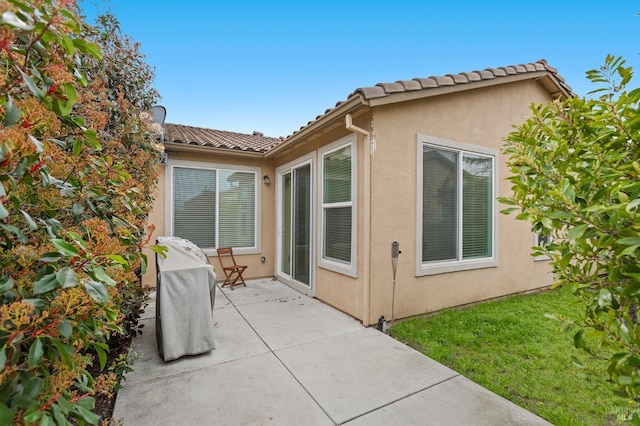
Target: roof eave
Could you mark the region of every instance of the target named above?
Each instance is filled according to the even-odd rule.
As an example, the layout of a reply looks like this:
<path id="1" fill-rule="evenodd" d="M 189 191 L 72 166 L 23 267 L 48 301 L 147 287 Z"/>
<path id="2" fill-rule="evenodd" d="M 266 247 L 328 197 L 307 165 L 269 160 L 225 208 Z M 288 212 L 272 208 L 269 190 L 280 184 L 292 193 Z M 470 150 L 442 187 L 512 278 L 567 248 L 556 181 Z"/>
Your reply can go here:
<path id="1" fill-rule="evenodd" d="M 201 153 L 213 155 L 231 156 L 238 157 L 262 158 L 265 156 L 265 152 L 237 150 L 239 149 L 219 148 L 194 144 L 188 144 L 172 142 L 165 142 L 164 144 L 166 152 L 182 152 Z"/>
<path id="2" fill-rule="evenodd" d="M 538 79 L 551 95 L 555 99 L 559 99 L 563 100 L 577 96 L 571 91 L 566 89 L 564 85 L 559 83 L 557 76 L 552 73 L 546 73 L 548 74 L 538 78 Z"/>
<path id="3" fill-rule="evenodd" d="M 565 99 L 574 95 L 567 91 L 558 81 L 554 74 L 545 70 L 501 77 L 462 84 L 458 84 L 427 89 L 389 94 L 388 96 L 373 98 L 368 101 L 371 107 L 384 105 L 413 100 L 476 89 L 527 80 L 544 80 L 543 85 L 552 97 Z"/>

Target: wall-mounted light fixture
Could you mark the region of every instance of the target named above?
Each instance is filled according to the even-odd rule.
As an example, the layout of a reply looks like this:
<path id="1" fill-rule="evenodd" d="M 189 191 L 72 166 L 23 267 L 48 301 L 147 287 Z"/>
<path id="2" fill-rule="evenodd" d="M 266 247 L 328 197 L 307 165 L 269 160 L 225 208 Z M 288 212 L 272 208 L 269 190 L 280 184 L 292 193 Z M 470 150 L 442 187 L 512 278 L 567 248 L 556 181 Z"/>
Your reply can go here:
<path id="1" fill-rule="evenodd" d="M 165 166 L 168 164 L 168 155 L 166 152 L 162 152 L 161 155 L 161 159 L 160 157 L 159 163 L 160 165 Z"/>
<path id="2" fill-rule="evenodd" d="M 151 109 L 153 123 L 158 125 L 159 129 L 159 143 L 164 144 L 164 124 L 166 116 L 166 107 L 159 105 L 154 105 Z M 165 166 L 168 164 L 168 154 L 164 150 L 164 145 L 163 148 L 159 162 L 160 165 Z"/>
<path id="3" fill-rule="evenodd" d="M 269 185 L 271 181 L 270 180 L 269 176 L 265 175 L 264 177 L 263 175 L 263 181 L 265 185 Z"/>

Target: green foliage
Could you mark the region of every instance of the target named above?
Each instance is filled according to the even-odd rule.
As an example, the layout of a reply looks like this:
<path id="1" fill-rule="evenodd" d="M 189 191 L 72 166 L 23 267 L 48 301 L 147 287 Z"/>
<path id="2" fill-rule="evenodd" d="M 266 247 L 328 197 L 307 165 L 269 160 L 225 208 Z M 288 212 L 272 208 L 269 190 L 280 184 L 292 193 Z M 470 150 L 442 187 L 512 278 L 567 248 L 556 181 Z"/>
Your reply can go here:
<path id="1" fill-rule="evenodd" d="M 148 87 L 153 77 L 137 50 L 126 44 L 101 50 L 101 40 L 79 17 L 73 0 L 0 1 L 0 62 L 5 73 L 0 81 L 0 271 L 0 424 L 96 424 L 100 418 L 94 413 L 96 393 L 112 393 L 117 384 L 115 374 L 92 375 L 94 365 L 105 371 L 110 338 L 133 329 L 131 321 L 142 306 L 144 294 L 139 283 L 146 261 L 141 251 L 148 239 L 147 220 L 156 179 L 155 168 L 159 157 L 152 128 L 140 113 L 158 95 Z M 113 66 L 113 57 L 129 57 L 134 59 Z M 127 86 L 116 83 L 129 77 Z M 103 72 L 108 63 L 110 73 Z"/>
<path id="2" fill-rule="evenodd" d="M 572 347 L 571 337 L 579 327 L 565 322 L 580 315 L 582 302 L 575 296 L 561 294 L 560 289 L 547 292 L 514 296 L 461 309 L 448 309 L 426 318 L 416 318 L 403 321 L 391 329 L 392 335 L 481 385 L 558 426 L 591 426 L 616 425 L 618 416 L 627 416 L 629 412 L 625 400 L 621 401 L 606 388 L 606 361 L 599 359 L 586 359 L 581 368 L 572 365 L 572 357 L 577 358 L 581 354 L 580 350 Z"/>
<path id="3" fill-rule="evenodd" d="M 114 373 L 119 379 L 116 383 L 114 390 L 116 393 L 120 389 L 121 382 L 125 380 L 125 374 L 134 371 L 130 364 L 131 360 L 135 361 L 140 359 L 140 356 L 136 352 L 132 351 L 131 353 L 127 354 L 120 354 L 114 359 L 112 363 L 109 367 L 109 371 Z"/>
<path id="4" fill-rule="evenodd" d="M 86 27 L 86 37 L 101 46 L 102 58 L 97 58 L 89 55 L 84 58 L 87 78 L 93 80 L 98 79 L 105 82 L 110 120 L 105 128 L 109 131 L 118 131 L 122 118 L 126 116 L 126 111 L 121 111 L 123 100 L 137 111 L 149 110 L 158 100 L 159 94 L 151 85 L 154 79 L 154 71 L 144 61 L 144 56 L 139 49 L 140 45 L 122 34 L 118 20 L 110 11 L 106 11 L 97 17 L 95 27 Z"/>
<path id="5" fill-rule="evenodd" d="M 574 338 L 575 346 L 594 356 L 601 356 L 601 348 L 609 352 L 607 372 L 616 394 L 628 401 L 634 412 L 634 424 L 640 424 L 640 331 L 635 310 L 640 300 L 640 183 L 640 144 L 640 90 L 627 90 L 632 78 L 632 69 L 620 58 L 609 56 L 602 68 L 586 73 L 592 81 L 607 85 L 592 92 L 593 98 L 571 98 L 546 105 L 532 105 L 533 116 L 508 137 L 504 151 L 509 157 L 508 165 L 511 171 L 512 195 L 500 201 L 519 210 L 517 218 L 530 221 L 534 232 L 552 236 L 552 242 L 535 250 L 550 257 L 553 269 L 564 292 L 579 295 L 585 303 L 581 327 Z"/>

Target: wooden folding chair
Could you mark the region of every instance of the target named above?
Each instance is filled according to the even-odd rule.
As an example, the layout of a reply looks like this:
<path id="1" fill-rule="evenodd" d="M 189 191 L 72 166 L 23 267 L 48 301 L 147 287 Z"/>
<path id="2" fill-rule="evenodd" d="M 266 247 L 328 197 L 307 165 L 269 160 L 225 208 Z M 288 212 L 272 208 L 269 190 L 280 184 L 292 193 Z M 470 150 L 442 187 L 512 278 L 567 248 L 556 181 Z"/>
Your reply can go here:
<path id="1" fill-rule="evenodd" d="M 224 248 L 218 248 L 217 251 L 219 261 L 225 275 L 225 279 L 222 287 L 228 286 L 233 290 L 234 286 L 244 285 L 246 288 L 246 284 L 242 275 L 247 266 L 237 264 L 234 257 L 232 247 L 226 247 Z"/>

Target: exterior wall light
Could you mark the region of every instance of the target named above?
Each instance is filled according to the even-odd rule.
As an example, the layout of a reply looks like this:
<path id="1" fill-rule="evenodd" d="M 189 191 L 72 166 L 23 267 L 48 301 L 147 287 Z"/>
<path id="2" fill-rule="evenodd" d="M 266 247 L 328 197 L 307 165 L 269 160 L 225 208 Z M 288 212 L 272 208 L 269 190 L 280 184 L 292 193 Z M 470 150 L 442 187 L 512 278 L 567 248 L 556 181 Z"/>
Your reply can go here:
<path id="1" fill-rule="evenodd" d="M 166 166 L 168 163 L 168 155 L 166 152 L 162 152 L 161 157 L 159 161 L 159 164 L 163 166 Z"/>
<path id="2" fill-rule="evenodd" d="M 270 180 L 269 176 L 265 175 L 264 177 L 263 175 L 263 181 L 265 185 L 269 185 L 271 181 Z"/>

